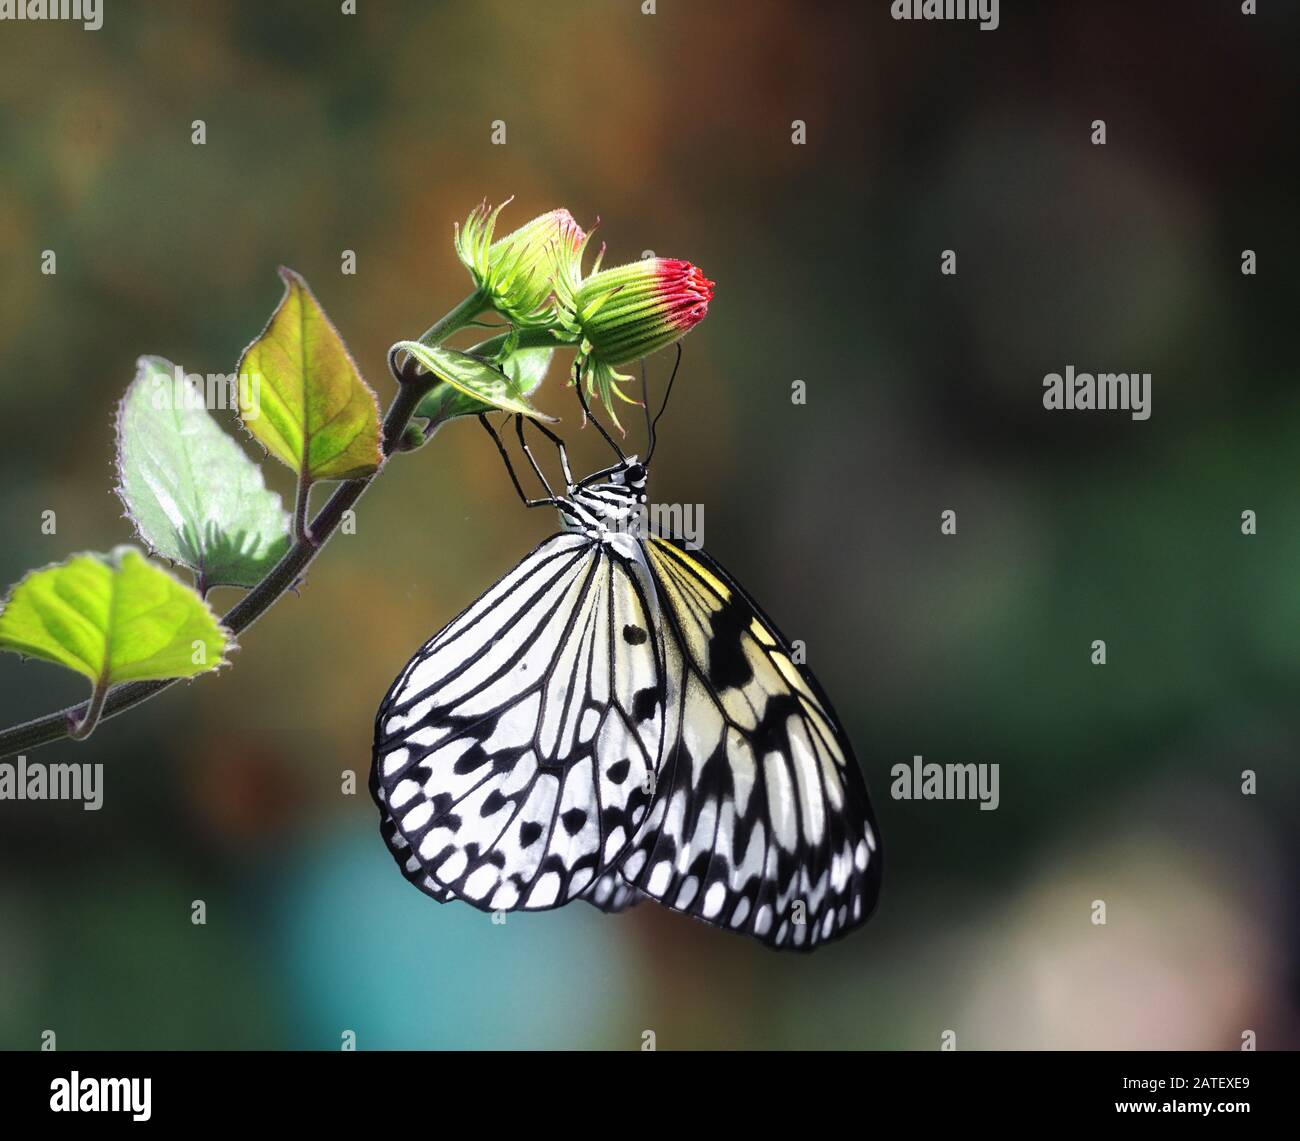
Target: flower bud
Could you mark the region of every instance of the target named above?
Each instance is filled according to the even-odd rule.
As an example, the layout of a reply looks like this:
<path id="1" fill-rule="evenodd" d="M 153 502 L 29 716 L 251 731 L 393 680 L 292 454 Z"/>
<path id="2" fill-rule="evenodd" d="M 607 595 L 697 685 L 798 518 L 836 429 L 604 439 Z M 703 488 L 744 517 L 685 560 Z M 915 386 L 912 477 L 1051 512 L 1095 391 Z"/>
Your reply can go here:
<path id="1" fill-rule="evenodd" d="M 558 318 L 557 297 L 569 297 L 575 289 L 579 263 L 589 237 L 566 209 L 552 210 L 493 242 L 496 220 L 508 201 L 492 209 L 484 202 L 473 210 L 463 226 L 457 226 L 454 241 L 456 252 L 487 301 L 518 328 L 552 326 Z"/>
<path id="2" fill-rule="evenodd" d="M 654 258 L 592 273 L 574 294 L 572 321 L 581 336 L 582 374 L 592 393 L 598 392 L 616 426 L 618 422 L 610 400 L 615 394 L 627 402 L 636 403 L 614 385 L 631 378 L 616 371 L 618 367 L 637 361 L 679 340 L 706 316 L 714 284 L 693 264 L 678 259 Z"/>

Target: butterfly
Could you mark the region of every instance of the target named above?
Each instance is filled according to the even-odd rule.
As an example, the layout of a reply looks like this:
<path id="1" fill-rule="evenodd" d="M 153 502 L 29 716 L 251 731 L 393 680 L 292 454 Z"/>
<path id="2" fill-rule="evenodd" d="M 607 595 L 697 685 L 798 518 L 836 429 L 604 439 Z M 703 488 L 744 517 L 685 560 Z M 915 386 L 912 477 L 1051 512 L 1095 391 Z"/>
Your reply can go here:
<path id="1" fill-rule="evenodd" d="M 550 909 L 578 899 L 615 912 L 645 898 L 779 949 L 810 950 L 866 922 L 879 896 L 882 851 L 862 772 L 829 701 L 776 626 L 730 574 L 701 550 L 645 528 L 647 481 L 659 410 L 649 429 L 647 457 L 627 456 L 592 417 L 619 462 L 575 481 L 563 442 L 543 425 L 534 425 L 556 446 L 566 488 L 553 492 L 516 417 L 517 440 L 546 494 L 529 499 L 494 428 L 482 417 L 524 505 L 558 509 L 562 527 L 424 645 L 395 679 L 377 712 L 370 788 L 381 817 L 381 835 L 406 878 L 439 903 L 459 899 L 491 912 Z"/>

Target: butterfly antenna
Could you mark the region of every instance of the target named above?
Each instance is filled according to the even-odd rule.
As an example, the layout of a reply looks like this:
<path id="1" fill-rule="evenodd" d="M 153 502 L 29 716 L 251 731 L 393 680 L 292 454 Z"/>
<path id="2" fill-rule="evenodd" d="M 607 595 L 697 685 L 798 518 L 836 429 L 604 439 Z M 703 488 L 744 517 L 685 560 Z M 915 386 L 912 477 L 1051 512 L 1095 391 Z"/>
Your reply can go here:
<path id="1" fill-rule="evenodd" d="M 575 358 L 574 367 L 574 385 L 586 420 L 590 420 L 596 427 L 600 434 L 619 457 L 620 461 L 626 460 L 626 456 L 598 419 L 593 416 L 588 405 L 583 390 L 579 361 Z"/>
<path id="2" fill-rule="evenodd" d="M 649 430 L 650 442 L 645 461 L 648 464 L 653 455 L 656 443 L 656 425 L 666 409 L 674 381 L 681 363 L 683 352 L 683 345 L 679 341 L 676 347 L 676 358 L 659 412 L 650 423 Z"/>
<path id="3" fill-rule="evenodd" d="M 644 357 L 640 363 L 642 398 L 642 403 L 645 416 L 647 431 L 647 458 L 654 450 L 654 424 L 649 412 L 647 369 Z"/>

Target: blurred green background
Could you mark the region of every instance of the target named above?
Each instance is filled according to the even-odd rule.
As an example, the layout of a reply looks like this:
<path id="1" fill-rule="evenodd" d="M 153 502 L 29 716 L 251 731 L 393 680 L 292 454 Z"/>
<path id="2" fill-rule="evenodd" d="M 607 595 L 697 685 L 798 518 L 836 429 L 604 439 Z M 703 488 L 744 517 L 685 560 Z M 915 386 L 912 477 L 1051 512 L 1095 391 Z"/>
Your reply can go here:
<path id="1" fill-rule="evenodd" d="M 61 1047 L 314 1047 L 425 1047 L 638 1047 L 647 1028 L 662 1047 L 937 1047 L 945 1029 L 964 1047 L 1236 1047 L 1249 1028 L 1263 1048 L 1299 1045 L 1296 805 L 1300 677 L 1300 394 L 1295 383 L 1294 10 L 1244 18 L 1235 3 L 1002 4 L 1001 28 L 892 22 L 887 5 L 754 0 L 609 0 L 390 2 L 203 2 L 106 1 L 102 31 L 52 24 L 0 24 L 0 583 L 68 554 L 130 540 L 112 485 L 112 413 L 141 353 L 162 353 L 194 372 L 230 372 L 279 299 L 278 263 L 304 273 L 386 404 L 386 346 L 421 331 L 468 292 L 450 231 L 477 201 L 516 195 L 505 226 L 563 204 L 609 244 L 608 265 L 653 251 L 696 261 L 718 285 L 710 316 L 690 337 L 650 487 L 658 500 L 705 504 L 705 543 L 807 650 L 860 752 L 888 851 L 882 906 L 868 927 L 811 957 L 781 955 L 647 905 L 613 918 L 582 905 L 497 925 L 468 906 L 439 907 L 402 881 L 383 846 L 365 784 L 375 706 L 410 653 L 545 535 L 555 520 L 522 510 L 482 432 L 461 422 L 385 472 L 308 579 L 244 637 L 234 665 L 31 759 L 105 764 L 105 808 L 0 802 L 0 1047 L 31 1048 L 52 1028 Z M 1063 367 L 1153 373 L 1152 419 L 1043 412 L 1040 380 Z M 889 769 L 912 758 L 1001 764 L 1001 807 L 891 801 Z M 0 662 L 0 719 L 11 724 L 81 697 L 78 679 L 7 655 Z M 540 394 L 585 468 L 604 460 L 557 370 Z M 268 479 L 291 499 L 290 472 L 267 460 Z M 1109 665 L 1089 665 L 1092 639 L 1108 641 Z M 941 250 L 958 252 L 958 276 L 939 275 Z M 1258 276 L 1240 274 L 1242 249 L 1258 250 Z M 1089 145 L 1093 119 L 1107 120 L 1108 145 Z M 958 535 L 939 535 L 945 508 L 958 511 Z M 1259 795 L 1241 795 L 1242 770 L 1258 772 Z M 1258 512 L 1258 536 L 1239 533 L 1245 508 Z M 792 380 L 808 382 L 807 406 L 791 406 Z M 208 925 L 190 925 L 193 899 L 207 901 Z M 1108 925 L 1089 922 L 1094 898 L 1108 902 Z M 57 251 L 57 276 L 38 272 L 44 249 Z M 339 795 L 350 768 L 361 792 Z"/>

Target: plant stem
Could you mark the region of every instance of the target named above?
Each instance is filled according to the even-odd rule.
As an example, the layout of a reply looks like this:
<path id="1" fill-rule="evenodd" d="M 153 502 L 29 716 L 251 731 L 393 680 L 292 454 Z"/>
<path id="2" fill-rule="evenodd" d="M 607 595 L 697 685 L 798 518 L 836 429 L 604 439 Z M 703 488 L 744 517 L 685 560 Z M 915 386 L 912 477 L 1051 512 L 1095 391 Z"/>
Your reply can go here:
<path id="1" fill-rule="evenodd" d="M 88 737 L 100 721 L 109 688 L 102 675 L 95 684 L 84 715 L 75 719 L 69 718 L 67 734 L 72 740 L 81 741 Z"/>
<path id="2" fill-rule="evenodd" d="M 224 615 L 221 622 L 235 635 L 241 634 L 302 578 L 304 572 L 351 509 L 384 467 L 373 475 L 341 482 L 303 533 L 296 535 L 294 544 L 264 578 Z M 0 759 L 71 736 L 72 726 L 90 726 L 127 710 L 175 684 L 180 678 L 120 684 L 104 691 L 98 686 L 90 700 L 0 731 Z M 386 460 L 397 450 L 405 429 L 419 403 L 437 381 L 433 374 L 419 372 L 409 360 L 406 367 L 393 373 L 400 387 L 387 411 L 382 428 L 381 447 Z M 484 300 L 477 292 L 450 312 L 424 335 L 445 338 L 466 325 L 484 309 Z M 301 496 L 304 521 L 306 511 L 305 496 Z"/>
<path id="3" fill-rule="evenodd" d="M 471 324 L 488 306 L 487 301 L 481 292 L 475 292 L 437 322 L 418 338 L 419 343 L 431 346 L 439 345 L 455 332 Z"/>
<path id="4" fill-rule="evenodd" d="M 292 536 L 295 542 L 305 540 L 312 543 L 312 533 L 307 521 L 307 515 L 309 508 L 311 482 L 305 469 L 299 473 L 292 526 Z"/>

